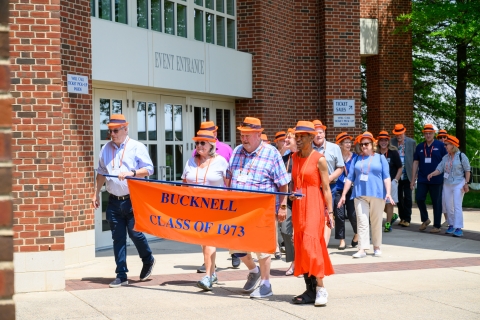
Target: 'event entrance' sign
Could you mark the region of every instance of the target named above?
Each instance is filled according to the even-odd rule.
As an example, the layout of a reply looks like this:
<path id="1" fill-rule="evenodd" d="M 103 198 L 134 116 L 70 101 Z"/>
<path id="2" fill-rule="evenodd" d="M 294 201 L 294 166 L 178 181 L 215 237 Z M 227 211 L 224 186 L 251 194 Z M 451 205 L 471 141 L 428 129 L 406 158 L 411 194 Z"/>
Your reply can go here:
<path id="1" fill-rule="evenodd" d="M 355 100 L 333 100 L 333 108 L 334 114 L 355 114 Z"/>
<path id="2" fill-rule="evenodd" d="M 89 90 L 88 85 L 88 76 L 83 76 L 77 75 L 67 74 L 67 90 L 69 93 L 88 94 Z"/>

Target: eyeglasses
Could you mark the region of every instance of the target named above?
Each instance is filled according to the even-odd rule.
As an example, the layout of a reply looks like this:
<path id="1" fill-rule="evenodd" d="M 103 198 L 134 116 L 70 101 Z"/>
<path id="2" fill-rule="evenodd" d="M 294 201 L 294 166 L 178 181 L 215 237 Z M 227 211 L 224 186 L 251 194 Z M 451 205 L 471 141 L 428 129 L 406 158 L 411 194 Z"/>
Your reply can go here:
<path id="1" fill-rule="evenodd" d="M 370 144 L 372 143 L 370 142 L 366 142 L 368 143 L 360 143 L 358 144 L 362 147 L 366 147 Z"/>
<path id="2" fill-rule="evenodd" d="M 204 141 L 196 141 L 195 144 L 197 147 L 200 143 L 201 146 L 205 146 L 206 142 Z"/>
<path id="3" fill-rule="evenodd" d="M 441 136 L 437 138 L 443 140 L 447 139 L 447 137 Z"/>
<path id="4" fill-rule="evenodd" d="M 119 131 L 125 128 L 126 127 L 121 127 L 121 128 L 110 130 L 107 131 L 111 134 L 114 133 L 114 134 L 118 134 Z"/>

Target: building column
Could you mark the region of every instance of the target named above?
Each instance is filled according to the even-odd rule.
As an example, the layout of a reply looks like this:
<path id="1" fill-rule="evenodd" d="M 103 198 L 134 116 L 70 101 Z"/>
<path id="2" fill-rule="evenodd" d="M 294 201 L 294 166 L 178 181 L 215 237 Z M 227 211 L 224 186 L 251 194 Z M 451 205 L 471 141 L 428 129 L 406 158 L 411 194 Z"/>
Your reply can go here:
<path id="1" fill-rule="evenodd" d="M 12 202 L 12 179 L 11 130 L 12 121 L 11 108 L 11 97 L 9 93 L 10 81 L 9 52 L 9 0 L 0 0 L 0 182 L 0 223 L 0 318 L 5 319 L 15 319 L 15 305 L 13 300 L 14 290 L 13 240 L 12 222 L 13 217 Z"/>
<path id="2" fill-rule="evenodd" d="M 411 12 L 411 0 L 374 0 L 362 1 L 362 18 L 373 18 L 378 20 L 378 38 L 379 48 L 378 55 L 366 57 L 367 101 L 368 130 L 376 135 L 382 130 L 386 130 L 391 134 L 395 124 L 402 123 L 407 129 L 407 136 L 413 137 L 414 133 L 413 114 L 412 46 L 411 35 L 394 33 L 395 29 L 401 25 L 396 18 L 401 14 Z"/>
<path id="3" fill-rule="evenodd" d="M 334 142 L 337 134 L 344 131 L 354 135 L 360 133 L 362 127 L 360 110 L 361 100 L 360 55 L 360 1 L 356 0 L 341 2 L 330 0 L 321 0 L 319 13 L 320 29 L 319 45 L 320 49 L 320 102 L 319 119 L 327 126 L 326 139 Z M 334 114 L 334 100 L 354 100 L 354 113 L 347 117 L 354 117 L 355 121 L 354 127 L 334 127 L 334 118 L 342 115 Z"/>

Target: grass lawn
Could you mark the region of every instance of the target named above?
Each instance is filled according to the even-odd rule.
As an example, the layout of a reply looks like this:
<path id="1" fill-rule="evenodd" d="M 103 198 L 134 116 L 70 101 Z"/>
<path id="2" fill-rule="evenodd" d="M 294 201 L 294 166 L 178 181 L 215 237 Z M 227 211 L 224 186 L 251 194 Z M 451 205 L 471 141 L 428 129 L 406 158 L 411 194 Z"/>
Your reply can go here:
<path id="1" fill-rule="evenodd" d="M 464 208 L 480 208 L 480 190 L 474 190 L 470 189 L 470 191 L 464 195 L 464 197 L 462 205 Z M 427 193 L 426 205 L 427 204 L 431 205 L 432 204 L 429 193 L 428 195 Z"/>

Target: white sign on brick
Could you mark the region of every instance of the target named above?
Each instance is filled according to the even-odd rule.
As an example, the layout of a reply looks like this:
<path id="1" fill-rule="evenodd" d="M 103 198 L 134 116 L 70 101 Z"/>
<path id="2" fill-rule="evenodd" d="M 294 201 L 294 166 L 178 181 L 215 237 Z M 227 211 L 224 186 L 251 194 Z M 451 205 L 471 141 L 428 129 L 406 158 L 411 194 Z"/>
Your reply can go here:
<path id="1" fill-rule="evenodd" d="M 355 100 L 333 100 L 333 108 L 334 114 L 355 114 Z"/>
<path id="2" fill-rule="evenodd" d="M 67 91 L 70 93 L 87 94 L 89 93 L 88 80 L 88 76 L 84 76 L 78 75 L 67 74 Z"/>
<path id="3" fill-rule="evenodd" d="M 334 127 L 355 127 L 355 115 L 344 115 L 342 116 L 334 115 Z"/>

